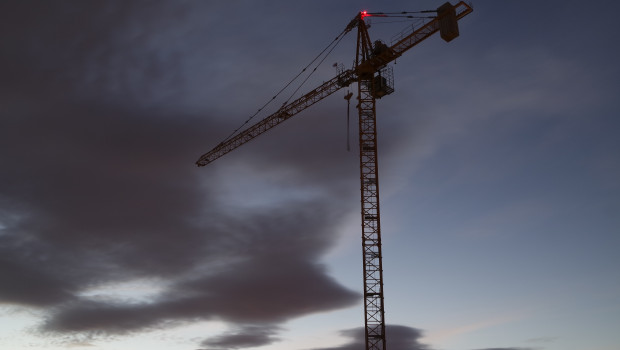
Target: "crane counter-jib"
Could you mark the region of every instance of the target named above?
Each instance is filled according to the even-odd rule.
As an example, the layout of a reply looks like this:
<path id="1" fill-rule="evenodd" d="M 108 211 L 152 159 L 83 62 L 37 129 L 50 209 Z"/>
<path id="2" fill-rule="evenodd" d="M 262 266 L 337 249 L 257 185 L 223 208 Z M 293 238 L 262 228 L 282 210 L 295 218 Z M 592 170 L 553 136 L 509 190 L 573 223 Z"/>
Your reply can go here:
<path id="1" fill-rule="evenodd" d="M 438 8 L 436 17 L 419 28 L 408 33 L 404 33 L 398 41 L 390 46 L 380 44 L 376 47 L 371 58 L 365 61 L 358 66 L 358 71 L 363 72 L 376 72 L 399 57 L 405 52 L 434 34 L 439 31 L 442 38 L 448 42 L 459 36 L 458 21 L 473 11 L 471 6 L 462 1 L 453 6 L 448 2 Z"/>

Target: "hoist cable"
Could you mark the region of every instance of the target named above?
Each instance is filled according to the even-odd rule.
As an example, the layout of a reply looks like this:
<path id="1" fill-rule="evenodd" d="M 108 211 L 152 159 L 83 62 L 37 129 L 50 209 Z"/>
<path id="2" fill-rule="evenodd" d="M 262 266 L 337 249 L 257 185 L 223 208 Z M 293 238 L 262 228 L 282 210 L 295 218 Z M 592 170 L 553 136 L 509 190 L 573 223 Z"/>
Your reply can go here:
<path id="1" fill-rule="evenodd" d="M 327 55 L 334 49 L 348 31 L 349 30 L 345 29 L 331 42 L 307 65 L 293 78 L 282 88 L 269 100 L 243 123 L 221 142 L 222 143 L 226 142 L 235 135 L 265 108 L 274 100 L 296 80 L 315 62 L 333 45 L 333 46 L 329 51 Z M 310 75 L 316 70 L 321 63 L 325 60 L 326 56 L 319 64 Z M 292 96 L 283 104 L 289 103 L 288 102 Z M 296 93 L 299 89 L 299 87 L 293 92 Z M 303 85 L 308 78 L 306 78 L 302 84 Z"/>
<path id="2" fill-rule="evenodd" d="M 347 151 L 350 151 L 350 98 L 346 100 L 348 101 L 347 108 Z"/>
<path id="3" fill-rule="evenodd" d="M 418 19 L 433 19 L 437 17 L 435 16 L 421 16 L 401 15 L 378 15 L 376 16 L 372 16 L 370 17 L 381 18 L 399 18 Z"/>
<path id="4" fill-rule="evenodd" d="M 281 108 L 285 106 L 308 80 L 316 71 L 318 68 L 332 52 L 344 37 L 345 36 L 340 36 L 340 38 L 337 37 L 338 41 L 335 44 L 327 53 L 310 73 L 301 83 L 289 97 L 283 104 Z"/>
<path id="5" fill-rule="evenodd" d="M 411 14 L 430 13 L 437 13 L 437 10 L 424 10 L 420 11 L 411 11 L 391 12 L 374 12 L 366 13 L 371 16 L 384 15 L 398 15 Z"/>

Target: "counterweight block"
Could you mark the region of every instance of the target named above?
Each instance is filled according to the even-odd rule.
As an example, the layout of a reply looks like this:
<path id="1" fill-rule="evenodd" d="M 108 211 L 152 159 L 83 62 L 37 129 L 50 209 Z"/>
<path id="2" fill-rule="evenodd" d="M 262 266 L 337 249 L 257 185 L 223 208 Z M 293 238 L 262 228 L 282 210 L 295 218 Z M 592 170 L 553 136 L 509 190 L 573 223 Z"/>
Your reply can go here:
<path id="1" fill-rule="evenodd" d="M 449 42 L 455 38 L 459 36 L 458 22 L 457 19 L 455 7 L 448 2 L 447 2 L 441 6 L 437 9 L 438 15 L 440 34 L 441 38 L 447 42 Z"/>

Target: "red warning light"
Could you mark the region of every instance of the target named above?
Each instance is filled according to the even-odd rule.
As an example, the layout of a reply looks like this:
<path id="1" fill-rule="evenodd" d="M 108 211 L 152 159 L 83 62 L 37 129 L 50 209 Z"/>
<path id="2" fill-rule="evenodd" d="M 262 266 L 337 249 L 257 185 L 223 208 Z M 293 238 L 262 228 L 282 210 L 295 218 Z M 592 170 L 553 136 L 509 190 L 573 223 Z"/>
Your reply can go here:
<path id="1" fill-rule="evenodd" d="M 372 16 L 366 12 L 368 11 L 361 11 L 360 16 L 361 14 L 361 19 L 364 19 L 365 17 Z"/>

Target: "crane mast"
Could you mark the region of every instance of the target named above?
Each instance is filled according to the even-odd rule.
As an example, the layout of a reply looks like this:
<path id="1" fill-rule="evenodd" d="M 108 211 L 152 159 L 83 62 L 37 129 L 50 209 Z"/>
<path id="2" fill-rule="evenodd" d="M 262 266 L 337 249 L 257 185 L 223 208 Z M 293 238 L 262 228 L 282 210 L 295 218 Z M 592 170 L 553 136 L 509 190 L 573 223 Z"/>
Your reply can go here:
<path id="1" fill-rule="evenodd" d="M 376 102 L 377 92 L 380 90 L 375 81 L 375 73 L 372 69 L 358 75 L 359 148 L 360 168 L 362 235 L 365 326 L 365 333 L 366 349 L 385 349 L 385 332 L 384 309 L 383 278 L 380 224 L 378 169 L 376 119 Z M 358 27 L 356 70 L 360 72 L 360 67 L 372 57 L 372 46 L 365 22 L 361 16 Z"/>
<path id="2" fill-rule="evenodd" d="M 394 91 L 380 74 L 381 69 L 411 48 L 441 29 L 444 40 L 449 41 L 459 35 L 456 21 L 473 10 L 462 2 L 453 7 L 449 2 L 437 9 L 438 16 L 419 29 L 405 36 L 390 47 L 378 41 L 373 45 L 363 18 L 365 14 L 360 14 L 357 26 L 358 30 L 356 61 L 355 70 L 358 76 L 359 148 L 360 165 L 361 215 L 364 287 L 365 337 L 366 350 L 386 350 L 384 295 L 380 220 L 379 185 L 376 121 L 376 100 Z"/>
<path id="3" fill-rule="evenodd" d="M 364 294 L 365 328 L 365 338 L 366 350 L 386 350 L 384 295 L 379 202 L 379 179 L 377 149 L 376 100 L 393 92 L 393 88 L 382 74 L 382 69 L 413 47 L 439 31 L 444 41 L 450 41 L 459 35 L 457 21 L 473 11 L 471 7 L 462 1 L 453 6 L 448 1 L 436 10 L 437 16 L 416 30 L 402 36 L 400 40 L 390 46 L 378 41 L 372 44 L 364 17 L 383 14 L 376 14 L 361 12 L 346 26 L 345 33 L 357 27 L 357 44 L 355 64 L 353 68 L 345 71 L 289 104 L 282 106 L 279 110 L 221 143 L 200 157 L 196 163 L 199 167 L 206 165 L 258 136 L 353 82 L 357 82 L 358 94 L 360 180 Z"/>

